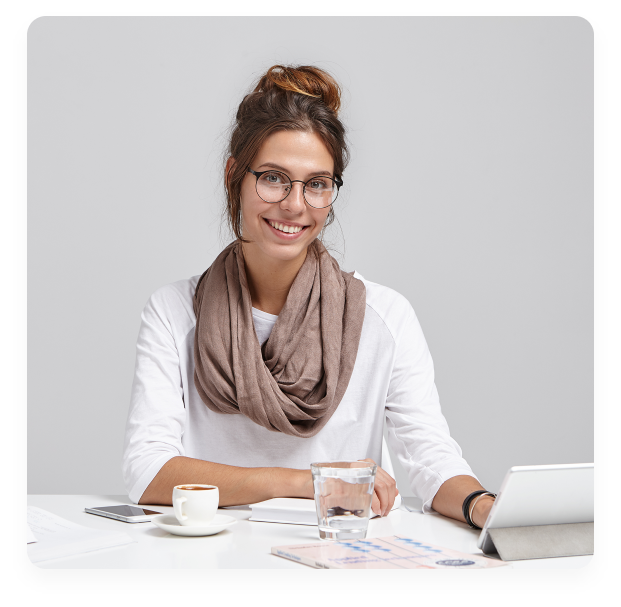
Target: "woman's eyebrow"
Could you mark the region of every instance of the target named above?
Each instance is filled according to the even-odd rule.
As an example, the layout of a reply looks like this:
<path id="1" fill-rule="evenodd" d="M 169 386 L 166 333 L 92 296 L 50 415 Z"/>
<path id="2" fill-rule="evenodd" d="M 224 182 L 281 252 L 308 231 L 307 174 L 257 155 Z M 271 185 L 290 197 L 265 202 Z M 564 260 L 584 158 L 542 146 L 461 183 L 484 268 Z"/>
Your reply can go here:
<path id="1" fill-rule="evenodd" d="M 264 163 L 258 167 L 259 170 L 263 168 L 271 168 L 280 171 L 284 173 L 289 174 L 289 169 L 281 166 L 275 163 L 268 162 Z M 308 177 L 323 175 L 327 176 L 332 177 L 332 172 L 327 170 L 319 170 L 308 173 Z"/>

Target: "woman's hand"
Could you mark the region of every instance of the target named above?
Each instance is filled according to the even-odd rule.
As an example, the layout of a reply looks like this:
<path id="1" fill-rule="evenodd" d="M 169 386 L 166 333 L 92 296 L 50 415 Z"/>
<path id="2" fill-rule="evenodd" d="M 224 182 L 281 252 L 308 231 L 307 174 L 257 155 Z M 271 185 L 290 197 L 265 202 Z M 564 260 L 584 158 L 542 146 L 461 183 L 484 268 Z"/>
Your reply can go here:
<path id="1" fill-rule="evenodd" d="M 388 473 L 378 466 L 377 468 L 374 489 L 374 493 L 371 508 L 374 513 L 385 517 L 391 510 L 394 504 L 395 499 L 399 492 L 396 486 L 396 481 Z M 372 459 L 368 458 L 360 461 L 375 463 Z"/>
<path id="2" fill-rule="evenodd" d="M 378 466 L 377 468 L 374 489 L 374 493 L 371 506 L 373 512 L 382 516 L 386 516 L 391 510 L 399 491 L 396 487 L 396 481 L 388 473 Z M 295 496 L 298 497 L 314 498 L 314 491 L 312 479 L 310 471 L 304 470 L 295 470 L 296 477 L 295 484 Z M 371 459 L 358 460 L 368 462 L 374 464 L 376 463 Z"/>
<path id="3" fill-rule="evenodd" d="M 483 528 L 488 517 L 491 509 L 495 501 L 493 497 L 489 496 L 482 496 L 477 502 L 471 515 L 472 522 L 478 526 L 482 529 Z"/>

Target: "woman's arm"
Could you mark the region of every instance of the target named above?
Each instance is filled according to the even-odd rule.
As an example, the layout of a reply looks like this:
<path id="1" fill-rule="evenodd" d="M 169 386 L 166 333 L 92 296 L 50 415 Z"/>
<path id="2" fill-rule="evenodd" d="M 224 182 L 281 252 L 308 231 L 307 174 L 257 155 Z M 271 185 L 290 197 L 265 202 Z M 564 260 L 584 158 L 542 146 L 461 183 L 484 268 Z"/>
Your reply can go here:
<path id="1" fill-rule="evenodd" d="M 465 522 L 462 510 L 463 503 L 467 496 L 472 492 L 484 489 L 476 479 L 470 476 L 464 475 L 460 475 L 451 478 L 444 482 L 437 491 L 432 503 L 432 508 L 439 513 L 451 518 Z M 482 529 L 488 516 L 495 499 L 490 496 L 484 496 L 477 500 L 471 517 L 473 522 Z"/>
<path id="2" fill-rule="evenodd" d="M 219 506 L 228 506 L 254 503 L 277 497 L 290 497 L 313 498 L 313 484 L 310 470 L 268 467 L 258 468 L 247 468 L 215 463 L 186 457 L 178 456 L 166 462 L 144 492 L 139 501 L 140 504 L 149 504 L 172 505 L 172 489 L 177 485 L 189 483 L 216 485 L 219 489 Z"/>
<path id="3" fill-rule="evenodd" d="M 413 310 L 405 298 L 397 297 L 385 319 L 396 342 L 396 351 L 386 403 L 386 422 L 388 443 L 408 474 L 414 494 L 423 499 L 423 512 L 437 512 L 463 522 L 462 506 L 464 500 L 471 492 L 483 489 L 463 457 L 459 446 L 450 435 L 448 425 L 442 413 L 438 394 L 435 386 L 433 362 L 419 323 Z M 492 497 L 478 499 L 473 520 L 476 524 L 485 520 L 493 502 Z"/>
<path id="4" fill-rule="evenodd" d="M 145 505 L 172 505 L 172 491 L 176 485 L 192 483 L 216 485 L 219 490 L 219 506 L 229 506 L 250 504 L 278 497 L 314 498 L 314 491 L 311 470 L 305 470 L 275 467 L 246 468 L 214 463 L 186 457 L 178 456 L 167 461 L 163 466 L 140 498 L 139 503 Z M 394 479 L 378 466 L 374 494 L 372 502 L 372 509 L 376 514 L 387 515 L 394 504 L 395 497 L 398 493 Z"/>

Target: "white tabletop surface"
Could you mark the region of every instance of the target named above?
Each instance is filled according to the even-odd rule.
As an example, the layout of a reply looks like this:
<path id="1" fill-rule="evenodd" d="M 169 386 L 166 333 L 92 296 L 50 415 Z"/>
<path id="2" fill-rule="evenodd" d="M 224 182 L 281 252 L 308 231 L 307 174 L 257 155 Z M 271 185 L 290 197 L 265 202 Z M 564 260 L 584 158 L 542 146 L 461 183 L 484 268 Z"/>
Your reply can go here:
<path id="1" fill-rule="evenodd" d="M 299 569 L 307 566 L 270 554 L 271 547 L 319 541 L 316 527 L 248 521 L 251 510 L 247 507 L 221 509 L 218 513 L 231 515 L 239 520 L 236 524 L 216 535 L 203 537 L 182 537 L 169 534 L 152 523 L 129 524 L 86 513 L 83 508 L 119 504 L 129 504 L 127 496 L 71 495 L 29 495 L 28 505 L 38 507 L 78 524 L 95 529 L 123 530 L 137 542 L 123 546 L 101 550 L 74 557 L 69 557 L 38 563 L 39 567 L 48 569 L 59 568 L 113 569 L 157 568 Z M 370 520 L 367 538 L 395 535 L 404 535 L 417 540 L 471 554 L 483 554 L 476 546 L 479 532 L 469 528 L 466 524 L 435 514 L 408 511 L 403 504 L 400 509 L 392 512 L 386 517 Z M 549 569 L 582 567 L 590 561 L 590 556 L 513 561 L 507 565 L 512 568 Z M 172 514 L 172 507 L 149 506 L 152 510 Z M 490 574 L 505 567 L 489 570 Z"/>

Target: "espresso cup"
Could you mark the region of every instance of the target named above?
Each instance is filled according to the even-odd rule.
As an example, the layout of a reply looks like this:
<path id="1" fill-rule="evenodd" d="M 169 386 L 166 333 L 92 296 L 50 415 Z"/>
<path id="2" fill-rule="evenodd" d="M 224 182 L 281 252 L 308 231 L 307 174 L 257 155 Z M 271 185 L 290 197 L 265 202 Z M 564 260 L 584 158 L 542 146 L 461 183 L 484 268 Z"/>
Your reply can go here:
<path id="1" fill-rule="evenodd" d="M 210 485 L 200 484 L 186 484 L 174 486 L 172 500 L 175 516 L 181 526 L 200 526 L 207 525 L 212 521 L 216 514 L 219 502 L 219 494 L 218 487 Z"/>

